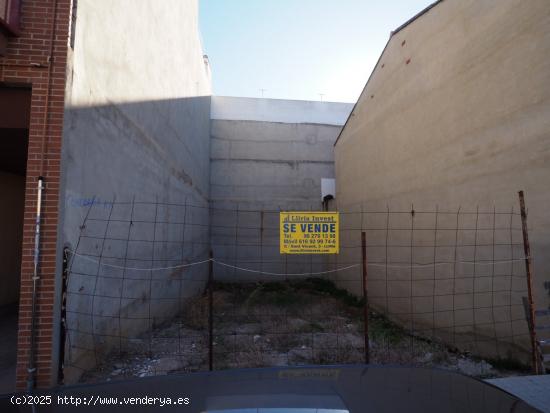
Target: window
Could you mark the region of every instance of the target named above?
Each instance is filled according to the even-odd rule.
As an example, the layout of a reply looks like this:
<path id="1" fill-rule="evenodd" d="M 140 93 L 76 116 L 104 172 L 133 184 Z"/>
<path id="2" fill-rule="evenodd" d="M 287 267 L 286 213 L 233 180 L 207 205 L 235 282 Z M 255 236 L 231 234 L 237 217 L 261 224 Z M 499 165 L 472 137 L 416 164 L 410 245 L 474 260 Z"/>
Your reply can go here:
<path id="1" fill-rule="evenodd" d="M 9 36 L 14 36 L 18 34 L 20 26 L 20 16 L 21 0 L 0 0 L 0 31 Z"/>

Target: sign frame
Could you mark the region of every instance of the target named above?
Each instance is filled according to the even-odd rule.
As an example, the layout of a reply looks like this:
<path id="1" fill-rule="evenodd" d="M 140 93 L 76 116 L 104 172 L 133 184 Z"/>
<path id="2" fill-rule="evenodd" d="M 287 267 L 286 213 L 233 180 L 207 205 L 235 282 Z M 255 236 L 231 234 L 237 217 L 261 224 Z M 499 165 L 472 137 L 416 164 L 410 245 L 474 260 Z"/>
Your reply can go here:
<path id="1" fill-rule="evenodd" d="M 332 211 L 281 211 L 279 214 L 279 250 L 280 254 L 339 254 L 339 213 Z"/>

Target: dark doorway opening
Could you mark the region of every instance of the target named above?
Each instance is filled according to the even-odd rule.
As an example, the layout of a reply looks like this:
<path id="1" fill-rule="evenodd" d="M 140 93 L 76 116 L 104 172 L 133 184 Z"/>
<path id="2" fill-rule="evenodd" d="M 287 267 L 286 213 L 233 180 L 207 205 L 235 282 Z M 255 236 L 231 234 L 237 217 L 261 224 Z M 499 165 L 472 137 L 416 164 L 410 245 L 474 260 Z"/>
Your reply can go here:
<path id="1" fill-rule="evenodd" d="M 27 87 L 0 85 L 0 242 L 0 393 L 15 391 L 15 372 L 17 352 L 17 331 L 19 300 L 22 248 L 25 186 L 29 132 L 31 97 L 31 90 Z"/>

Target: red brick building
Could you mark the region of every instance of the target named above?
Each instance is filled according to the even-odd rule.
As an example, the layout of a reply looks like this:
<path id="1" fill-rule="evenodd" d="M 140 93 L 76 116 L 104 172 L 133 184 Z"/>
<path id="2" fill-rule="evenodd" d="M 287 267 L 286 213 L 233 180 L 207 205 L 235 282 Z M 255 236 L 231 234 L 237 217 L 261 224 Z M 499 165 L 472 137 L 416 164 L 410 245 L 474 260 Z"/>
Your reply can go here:
<path id="1" fill-rule="evenodd" d="M 47 387 L 55 383 L 57 375 L 57 361 L 53 355 L 55 270 L 59 262 L 56 251 L 60 178 L 60 165 L 66 67 L 70 33 L 72 0 L 0 0 L 0 171 L 3 189 L 8 188 L 2 197 L 5 207 L 12 206 L 8 215 L 2 211 L 11 231 L 5 231 L 1 243 L 23 245 L 7 257 L 2 257 L 4 267 L 20 265 L 20 281 L 12 278 L 17 271 L 2 275 L 2 290 L 9 288 L 13 290 L 0 304 L 19 304 L 16 383 L 18 389 L 26 388 L 28 379 L 35 378 L 37 387 Z M 44 177 L 41 213 L 39 277 L 36 284 L 35 349 L 34 360 L 30 360 L 35 234 L 35 220 L 37 212 L 38 177 Z M 36 366 L 36 371 L 27 372 L 29 367 Z M 20 297 L 15 297 L 20 287 Z"/>
<path id="2" fill-rule="evenodd" d="M 83 227 L 84 211 L 102 200 L 132 201 L 138 194 L 137 201 L 192 202 L 206 207 L 209 193 L 210 73 L 204 58 L 198 30 L 198 0 L 139 1 L 130 11 L 125 2 L 113 2 L 107 10 L 101 1 L 82 1 L 72 0 L 0 0 L 0 197 L 0 394 L 28 387 L 49 387 L 58 383 L 64 373 L 64 383 L 75 382 L 95 358 L 90 357 L 90 337 L 111 325 L 102 315 L 105 305 L 72 293 L 73 289 L 94 296 L 97 283 L 105 274 L 77 265 L 86 274 L 88 282 L 81 283 L 77 277 L 64 278 L 64 250 L 76 252 Z M 117 299 L 107 306 L 110 311 L 125 311 L 132 306 L 148 306 L 137 299 L 122 303 Z M 63 291 L 67 296 L 66 323 L 62 323 Z M 185 253 L 190 255 L 204 252 L 190 244 Z M 208 231 L 204 230 L 199 236 L 203 246 L 208 244 Z M 96 327 L 84 332 L 76 331 L 82 323 Z M 203 228 L 208 226 L 208 214 L 203 214 Z M 119 287 L 109 286 L 122 294 L 122 282 Z M 4 367 L 7 359 L 11 359 L 8 371 Z M 166 70 L 169 66 L 183 69 Z M 75 262 L 71 255 L 69 267 Z"/>

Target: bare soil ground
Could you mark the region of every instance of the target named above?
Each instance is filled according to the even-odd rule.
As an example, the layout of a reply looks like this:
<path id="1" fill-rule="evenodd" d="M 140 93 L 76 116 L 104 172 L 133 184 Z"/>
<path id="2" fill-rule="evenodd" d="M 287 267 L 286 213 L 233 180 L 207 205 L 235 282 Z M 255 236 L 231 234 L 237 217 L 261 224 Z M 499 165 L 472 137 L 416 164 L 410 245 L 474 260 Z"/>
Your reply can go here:
<path id="1" fill-rule="evenodd" d="M 213 298 L 214 305 L 213 332 L 213 369 L 303 365 L 364 363 L 363 304 L 357 298 L 338 288 L 330 281 L 319 279 L 309 279 L 289 282 L 236 284 L 216 283 Z M 202 296 L 188 302 L 180 317 L 175 318 L 173 322 L 155 326 L 152 332 L 130 340 L 127 351 L 105 355 L 98 367 L 82 376 L 82 382 L 109 381 L 115 379 L 204 370 L 208 370 L 208 296 Z M 369 318 L 370 362 L 377 364 L 399 364 L 449 369 L 480 378 L 502 377 L 529 373 L 522 366 L 510 360 L 502 360 L 490 362 L 460 353 L 440 343 L 421 337 L 413 336 L 380 314 L 371 311 Z"/>

